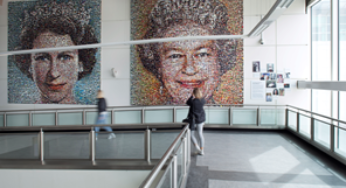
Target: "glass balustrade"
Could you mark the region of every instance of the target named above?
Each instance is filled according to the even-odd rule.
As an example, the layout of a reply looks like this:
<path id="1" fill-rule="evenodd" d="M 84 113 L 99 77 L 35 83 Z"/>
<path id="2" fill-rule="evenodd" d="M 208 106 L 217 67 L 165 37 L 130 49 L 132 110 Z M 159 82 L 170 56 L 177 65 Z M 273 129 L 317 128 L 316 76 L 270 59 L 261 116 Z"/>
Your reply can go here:
<path id="1" fill-rule="evenodd" d="M 7 114 L 6 117 L 6 121 L 7 127 L 15 127 L 19 126 L 17 127 L 24 126 L 29 126 L 29 114 Z"/>
<path id="2" fill-rule="evenodd" d="M 4 114 L 0 114 L 0 127 L 4 127 Z"/>
<path id="3" fill-rule="evenodd" d="M 334 138 L 335 152 L 336 152 L 341 155 L 345 158 L 346 158 L 346 130 L 338 127 L 335 127 L 334 130 Z"/>
<path id="4" fill-rule="evenodd" d="M 53 113 L 36 113 L 32 114 L 32 125 L 35 126 L 55 126 L 55 115 L 57 114 Z"/>
<path id="5" fill-rule="evenodd" d="M 127 110 L 128 111 L 114 111 L 114 116 L 115 124 L 140 124 L 142 121 L 142 111 L 138 110 L 134 111 L 131 111 Z"/>
<path id="6" fill-rule="evenodd" d="M 95 144 L 96 146 L 96 159 L 145 159 L 145 132 L 142 132 L 114 132 L 117 138 L 113 139 L 108 139 L 109 133 L 102 132 L 98 134 L 98 138 Z M 167 151 L 167 147 L 162 149 Z"/>
<path id="7" fill-rule="evenodd" d="M 229 108 L 215 108 L 217 109 L 211 108 L 206 108 L 205 111 L 206 115 L 206 119 L 205 123 L 208 124 L 225 125 L 229 125 Z"/>
<path id="8" fill-rule="evenodd" d="M 86 118 L 85 116 L 86 125 L 94 125 L 96 123 L 98 116 L 98 112 L 94 111 L 96 112 L 92 112 L 88 111 L 86 112 L 85 113 Z M 106 112 L 107 114 L 106 123 L 104 124 L 109 124 L 107 125 L 111 124 L 111 116 L 112 112 L 108 111 Z"/>
<path id="9" fill-rule="evenodd" d="M 83 113 L 81 112 L 61 112 L 59 113 L 58 114 L 58 125 L 82 125 L 83 123 Z"/>
<path id="10" fill-rule="evenodd" d="M 39 137 L 38 139 L 39 134 L 37 133 L 13 133 L 9 134 L 5 133 L 0 133 L 0 159 L 39 159 Z"/>
<path id="11" fill-rule="evenodd" d="M 288 111 L 288 127 L 289 127 L 294 130 L 297 130 L 297 114 L 296 112 Z"/>
<path id="12" fill-rule="evenodd" d="M 89 159 L 90 153 L 90 148 L 89 133 L 87 132 L 82 132 L 70 133 L 66 132 L 58 133 L 53 133 L 48 132 L 44 133 L 44 158 L 47 159 Z"/>
<path id="13" fill-rule="evenodd" d="M 299 132 L 301 133 L 309 138 L 311 138 L 311 118 L 304 115 L 299 115 Z"/>
<path id="14" fill-rule="evenodd" d="M 146 110 L 145 113 L 145 123 L 173 123 L 173 110 Z"/>
<path id="15" fill-rule="evenodd" d="M 233 123 L 232 121 L 233 125 L 257 125 L 257 109 L 233 109 L 232 117 Z"/>
<path id="16" fill-rule="evenodd" d="M 330 126 L 332 125 L 316 120 L 314 120 L 314 140 L 320 144 L 326 146 L 328 148 L 330 148 L 330 134 L 331 136 L 330 130 Z"/>
<path id="17" fill-rule="evenodd" d="M 167 149 L 172 143 L 177 136 L 178 136 L 179 132 L 152 132 L 151 135 L 151 146 L 152 150 L 151 151 L 151 155 L 152 159 L 158 159 L 162 158 L 163 154 L 165 153 Z"/>
<path id="18" fill-rule="evenodd" d="M 173 163 L 171 162 L 169 162 L 167 166 L 168 166 L 164 172 L 164 173 L 157 186 L 157 188 L 173 188 L 172 185 L 173 185 L 173 181 L 172 177 L 173 177 L 172 169 Z"/>

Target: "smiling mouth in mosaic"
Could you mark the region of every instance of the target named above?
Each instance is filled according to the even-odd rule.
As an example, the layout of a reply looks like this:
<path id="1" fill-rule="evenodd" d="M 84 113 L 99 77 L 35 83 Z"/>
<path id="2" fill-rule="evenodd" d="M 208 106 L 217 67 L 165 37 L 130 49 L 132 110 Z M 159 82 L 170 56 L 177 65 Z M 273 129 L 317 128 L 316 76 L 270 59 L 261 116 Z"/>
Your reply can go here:
<path id="1" fill-rule="evenodd" d="M 174 80 L 179 84 L 180 84 L 181 87 L 191 89 L 198 87 L 201 87 L 208 78 L 204 78 L 206 79 L 184 79 Z"/>

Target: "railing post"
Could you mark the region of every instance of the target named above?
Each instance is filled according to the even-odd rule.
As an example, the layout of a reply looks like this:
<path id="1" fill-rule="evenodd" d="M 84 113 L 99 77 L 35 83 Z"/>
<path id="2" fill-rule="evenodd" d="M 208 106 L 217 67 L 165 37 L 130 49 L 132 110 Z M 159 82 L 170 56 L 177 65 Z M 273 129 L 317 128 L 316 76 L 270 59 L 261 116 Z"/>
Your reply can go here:
<path id="1" fill-rule="evenodd" d="M 5 111 L 3 120 L 4 126 L 5 127 L 7 127 L 7 115 Z"/>
<path id="2" fill-rule="evenodd" d="M 172 181 L 173 179 L 172 183 L 173 181 L 173 186 L 171 187 L 175 188 L 178 188 L 178 176 L 177 178 L 178 174 L 178 163 L 177 165 L 178 161 L 176 153 L 173 157 L 173 176 Z"/>
<path id="3" fill-rule="evenodd" d="M 82 120 L 82 125 L 85 125 L 85 109 L 83 109 Z"/>
<path id="4" fill-rule="evenodd" d="M 285 113 L 285 128 L 288 129 L 289 119 L 289 111 L 287 107 L 286 106 Z"/>
<path id="5" fill-rule="evenodd" d="M 111 124 L 114 124 L 115 120 L 114 122 L 114 115 L 115 117 L 114 110 L 115 109 L 112 109 L 111 114 Z"/>
<path id="6" fill-rule="evenodd" d="M 314 136 L 315 137 L 314 133 L 315 131 L 315 122 L 313 117 L 312 116 L 311 114 L 311 124 L 310 122 L 311 126 L 310 131 L 311 137 L 311 141 L 314 141 L 315 140 Z"/>
<path id="7" fill-rule="evenodd" d="M 40 132 L 40 152 L 39 157 L 40 155 L 40 161 L 43 162 L 44 162 L 44 133 L 41 127 Z"/>
<path id="8" fill-rule="evenodd" d="M 32 111 L 30 111 L 29 114 L 29 126 L 32 126 Z"/>
<path id="9" fill-rule="evenodd" d="M 142 108 L 142 114 L 141 112 L 142 118 L 141 119 L 141 123 L 144 124 L 145 120 L 144 121 L 145 113 L 144 108 Z"/>
<path id="10" fill-rule="evenodd" d="M 149 128 L 147 127 L 146 131 L 145 132 L 145 143 L 144 141 L 145 145 L 145 160 L 149 163 L 147 164 L 151 164 L 151 132 Z"/>
<path id="11" fill-rule="evenodd" d="M 90 159 L 93 163 L 95 160 L 95 132 L 93 127 L 91 127 L 90 136 Z"/>
<path id="12" fill-rule="evenodd" d="M 231 105 L 229 108 L 229 125 L 232 126 L 233 125 L 232 118 L 232 113 L 233 109 Z"/>
<path id="13" fill-rule="evenodd" d="M 260 116 L 261 116 L 260 112 L 260 108 L 258 106 L 257 111 L 257 126 L 261 125 L 260 124 L 261 118 Z"/>
<path id="14" fill-rule="evenodd" d="M 182 145 L 183 149 L 182 147 L 183 155 L 183 159 L 182 157 L 183 163 L 182 167 L 183 173 L 183 175 L 186 175 L 187 171 L 187 137 L 186 139 L 187 134 L 184 135 L 186 136 L 182 139 L 182 143 L 183 143 Z"/>
<path id="15" fill-rule="evenodd" d="M 187 131 L 187 136 L 186 134 L 187 138 L 187 148 L 188 146 L 187 151 L 187 160 L 190 161 L 191 161 L 191 132 L 189 128 Z"/>
<path id="16" fill-rule="evenodd" d="M 55 126 L 58 126 L 58 112 L 56 110 L 55 115 Z"/>
<path id="17" fill-rule="evenodd" d="M 299 117 L 299 111 L 297 111 L 297 115 L 296 119 L 297 123 L 296 121 L 297 128 L 296 126 L 296 131 L 298 134 L 300 130 L 300 126 L 299 121 L 300 123 L 299 119 L 300 115 Z"/>
<path id="18" fill-rule="evenodd" d="M 177 122 L 176 121 L 176 108 L 174 106 L 173 111 L 173 123 Z"/>
<path id="19" fill-rule="evenodd" d="M 331 133 L 330 138 L 330 150 L 333 154 L 335 151 L 335 128 L 333 122 L 330 127 L 330 135 Z"/>

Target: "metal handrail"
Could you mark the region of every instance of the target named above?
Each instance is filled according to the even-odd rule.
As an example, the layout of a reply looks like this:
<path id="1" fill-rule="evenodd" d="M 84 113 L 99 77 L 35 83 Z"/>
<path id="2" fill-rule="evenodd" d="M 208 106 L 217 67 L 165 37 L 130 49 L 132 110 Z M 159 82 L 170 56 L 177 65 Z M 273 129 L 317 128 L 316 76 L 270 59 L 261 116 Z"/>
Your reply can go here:
<path id="1" fill-rule="evenodd" d="M 0 110 L 0 113 L 16 112 L 20 112 L 41 111 L 62 111 L 66 110 L 70 111 L 73 110 L 79 110 L 81 111 L 89 109 L 92 110 L 97 110 L 96 105 L 92 105 L 94 107 L 79 107 L 59 108 L 39 108 L 31 109 L 11 110 Z M 172 109 L 178 107 L 189 107 L 186 105 L 152 105 L 148 106 L 142 105 L 134 105 L 130 106 L 110 106 L 106 107 L 109 109 L 116 108 L 146 108 L 163 107 L 167 107 L 167 109 Z M 262 105 L 264 104 L 259 105 L 251 104 L 207 104 L 204 106 L 212 107 L 225 106 L 259 106 L 276 107 L 280 106 L 285 107 L 288 105 Z M 90 106 L 92 106 L 91 105 L 87 105 Z"/>
<path id="2" fill-rule="evenodd" d="M 168 159 L 172 154 L 174 150 L 176 145 L 181 138 L 182 138 L 185 133 L 186 135 L 187 129 L 188 131 L 188 127 L 187 124 L 178 136 L 174 141 L 167 151 L 165 153 L 159 162 L 154 168 L 148 176 L 140 186 L 140 188 L 146 188 L 150 186 L 155 179 L 159 172 L 162 168 Z"/>
<path id="3" fill-rule="evenodd" d="M 346 124 L 346 121 L 344 121 L 330 117 L 317 113 L 313 112 L 303 109 L 289 105 L 285 105 L 288 107 L 296 109 L 302 111 L 309 113 L 313 115 L 315 115 L 328 119 L 339 122 L 340 123 Z"/>

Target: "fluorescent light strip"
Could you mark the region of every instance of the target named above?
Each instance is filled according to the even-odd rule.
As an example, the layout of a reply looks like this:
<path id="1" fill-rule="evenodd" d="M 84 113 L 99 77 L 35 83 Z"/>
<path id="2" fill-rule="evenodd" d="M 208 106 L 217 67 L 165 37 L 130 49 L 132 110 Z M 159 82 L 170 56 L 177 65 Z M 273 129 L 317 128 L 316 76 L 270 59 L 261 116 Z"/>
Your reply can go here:
<path id="1" fill-rule="evenodd" d="M 277 0 L 268 12 L 264 17 L 254 28 L 248 35 L 249 37 L 253 37 L 257 36 L 270 26 L 270 24 L 274 21 L 282 14 L 285 9 L 289 7 L 294 0 Z"/>

